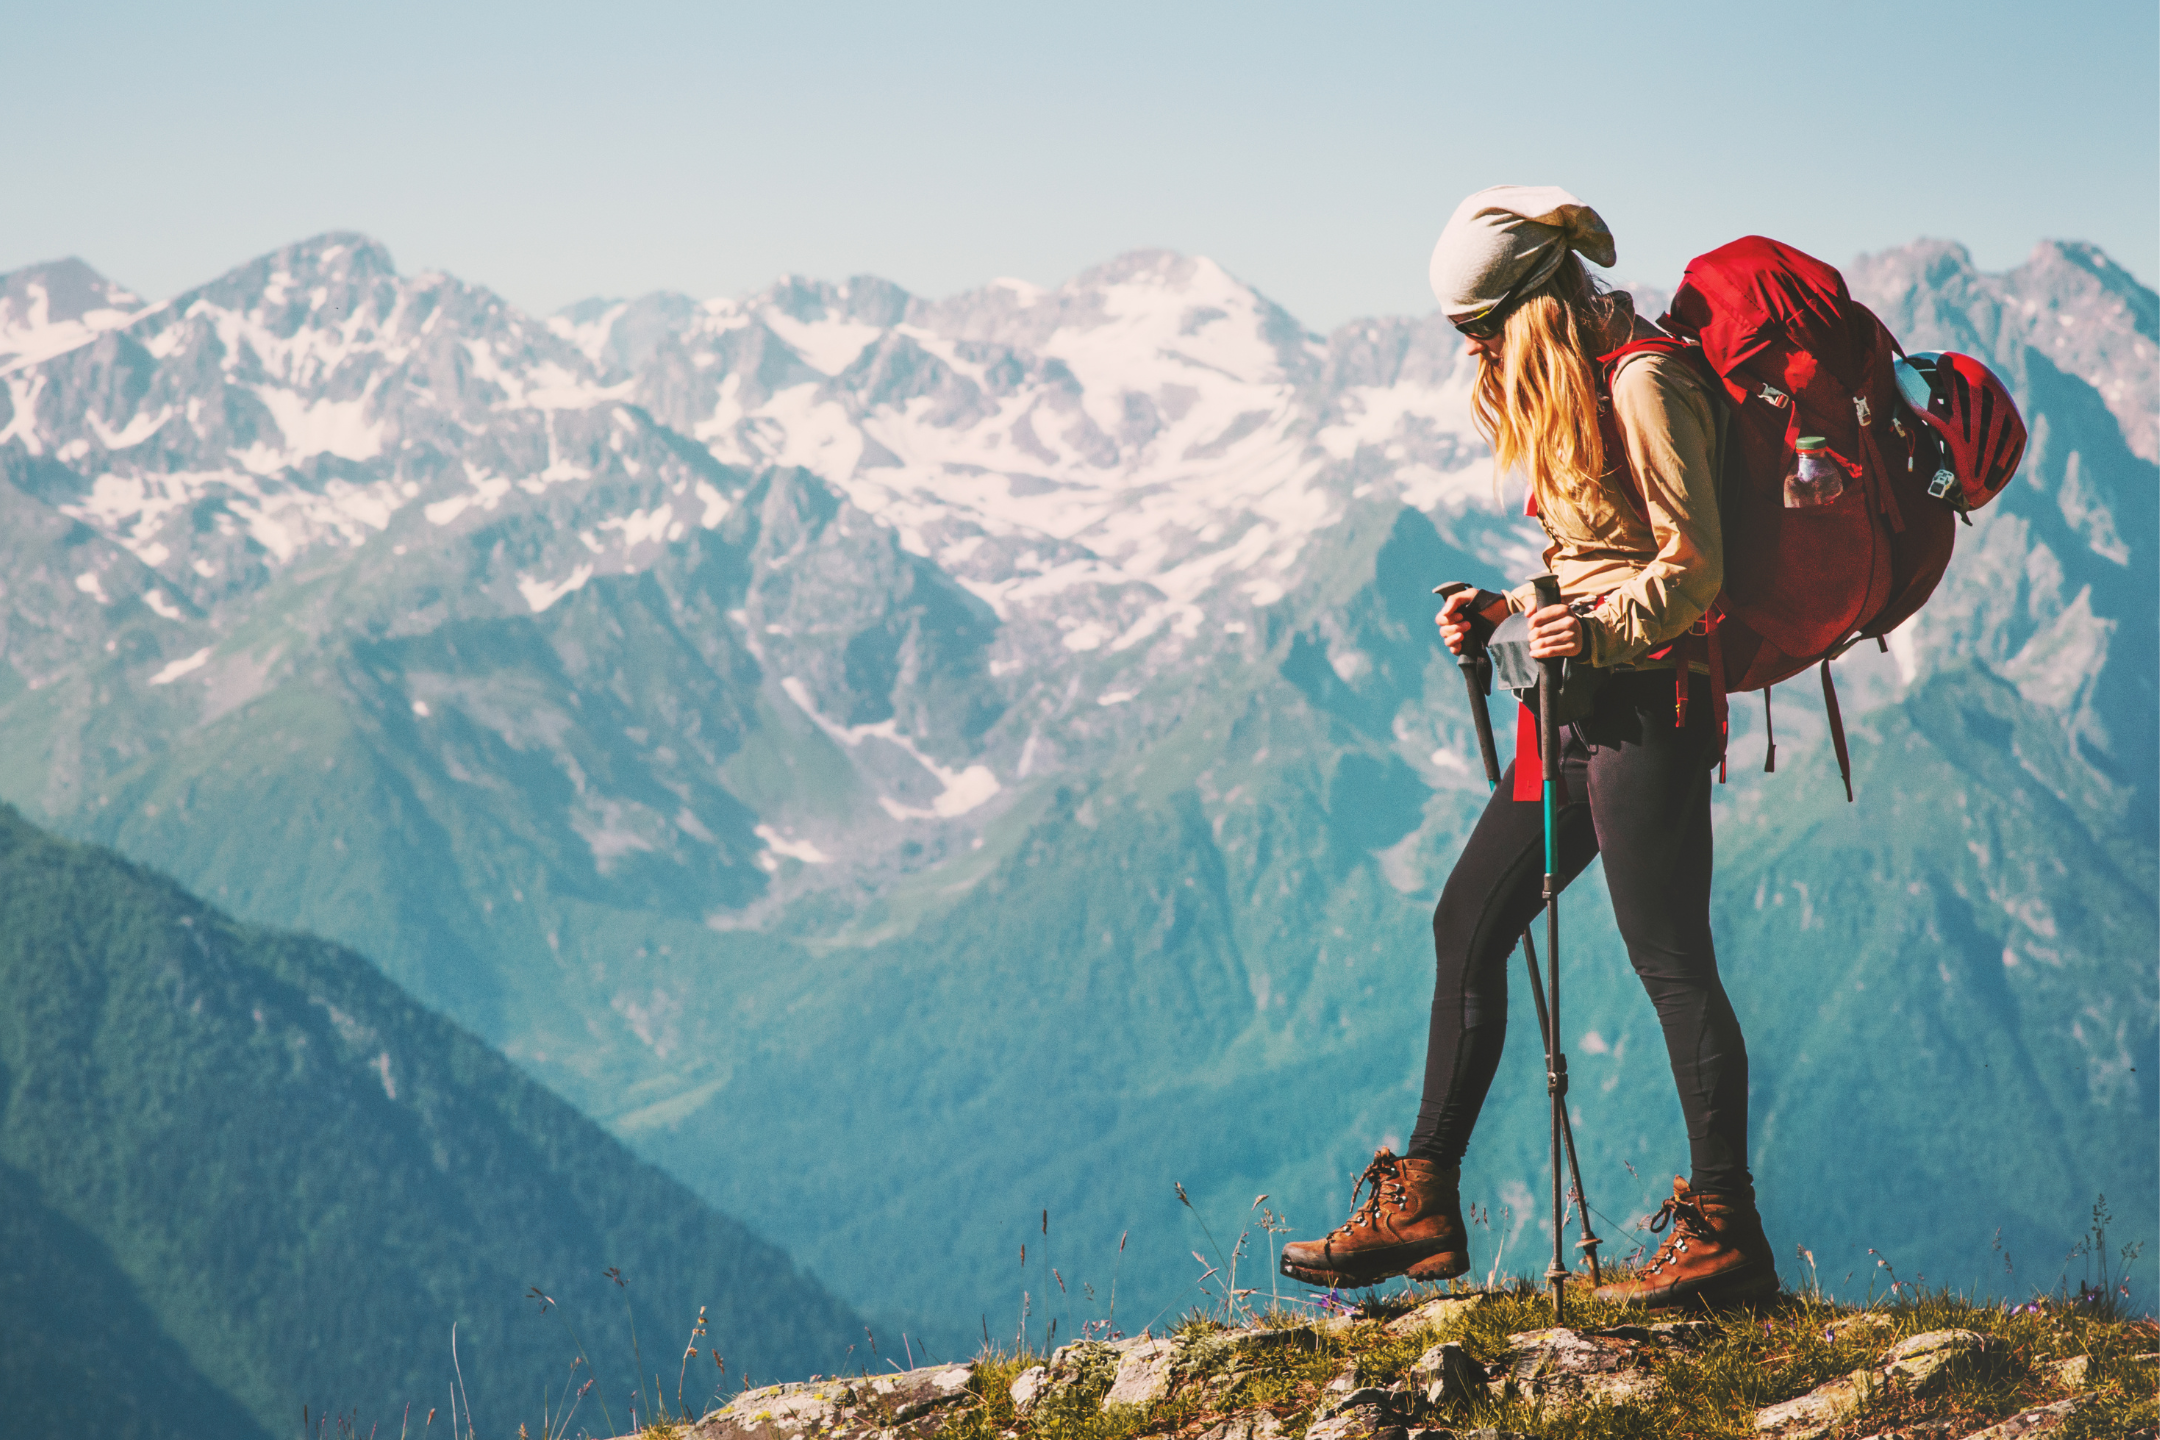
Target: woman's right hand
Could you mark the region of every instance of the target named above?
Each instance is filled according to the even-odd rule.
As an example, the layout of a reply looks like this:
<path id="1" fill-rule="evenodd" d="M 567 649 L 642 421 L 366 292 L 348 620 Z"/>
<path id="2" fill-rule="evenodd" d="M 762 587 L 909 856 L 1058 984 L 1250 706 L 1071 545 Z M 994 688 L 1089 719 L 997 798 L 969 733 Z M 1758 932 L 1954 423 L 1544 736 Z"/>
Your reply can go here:
<path id="1" fill-rule="evenodd" d="M 1488 602 L 1481 614 L 1485 621 L 1495 624 L 1507 617 L 1509 610 L 1507 598 L 1467 586 L 1446 596 L 1436 620 L 1444 642 L 1452 653 L 1461 656 L 1472 631 L 1474 605 L 1482 597 Z"/>

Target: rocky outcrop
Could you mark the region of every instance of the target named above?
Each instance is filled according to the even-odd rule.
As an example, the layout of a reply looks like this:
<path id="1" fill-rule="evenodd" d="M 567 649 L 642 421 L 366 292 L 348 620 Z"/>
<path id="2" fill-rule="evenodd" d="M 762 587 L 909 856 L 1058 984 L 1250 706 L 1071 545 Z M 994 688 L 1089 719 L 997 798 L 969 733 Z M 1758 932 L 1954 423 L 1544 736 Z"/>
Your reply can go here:
<path id="1" fill-rule="evenodd" d="M 1487 1387 L 1494 1398 L 1534 1400 L 1557 1411 L 1588 1403 L 1616 1404 L 1651 1399 L 1660 1387 L 1656 1371 L 1671 1348 L 1691 1349 L 1706 1343 L 1713 1332 L 1711 1326 L 1698 1322 L 1673 1322 L 1642 1326 L 1627 1325 L 1583 1332 L 1559 1328 L 1511 1334 L 1509 1355 Z"/>
<path id="2" fill-rule="evenodd" d="M 1406 1377 L 1411 1389 L 1428 1405 L 1466 1403 L 1483 1392 L 1489 1377 L 1484 1367 L 1458 1343 L 1446 1342 L 1431 1347 L 1412 1366 Z"/>
<path id="3" fill-rule="evenodd" d="M 1175 1396 L 1210 1406 L 1235 1405 L 1241 1384 L 1269 1367 L 1289 1364 L 1320 1348 L 1328 1332 L 1346 1329 L 1346 1322 L 1323 1320 L 1312 1324 L 1075 1342 L 1023 1371 L 1009 1386 L 1014 1411 L 1038 1426 L 1114 1407 L 1146 1407 Z M 771 1385 L 743 1393 L 690 1428 L 690 1440 L 929 1440 L 979 1397 L 974 1364 L 954 1364 L 892 1374 Z M 1493 1376 L 1458 1343 L 1431 1346 L 1399 1379 L 1385 1385 L 1364 1383 L 1356 1359 L 1348 1361 L 1319 1397 L 1305 1440 L 1514 1440 L 1513 1431 L 1435 1428 L 1425 1423 L 1440 1408 L 1495 1396 Z M 1192 1440 L 1282 1440 L 1285 1419 L 1268 1408 L 1248 1405 L 1224 1411 Z M 1393 1336 L 1412 1335 L 1460 1312 L 1444 1300 L 1400 1318 L 1388 1328 Z M 1566 1367 L 1546 1366 L 1556 1376 Z"/>
<path id="4" fill-rule="evenodd" d="M 1060 1348 L 1047 1363 L 1028 1368 L 1012 1383 L 1011 1394 L 1016 1410 L 1026 1414 L 1046 1405 L 1087 1406 L 1145 1406 L 1165 1397 L 1173 1390 L 1194 1390 L 1216 1396 L 1226 1395 L 1267 1356 L 1316 1348 L 1319 1331 L 1314 1325 L 1214 1332 L 1178 1338 L 1141 1337 L 1110 1342 L 1085 1339 Z"/>
<path id="5" fill-rule="evenodd" d="M 976 1399 L 969 1386 L 976 1372 L 973 1364 L 926 1367 L 898 1374 L 779 1384 L 747 1391 L 697 1423 L 688 1433 L 697 1440 L 800 1440 L 814 1436 L 824 1440 L 931 1440 L 955 1409 Z"/>
<path id="6" fill-rule="evenodd" d="M 1445 1296 L 1390 1320 L 1321 1319 L 1240 1329 L 1189 1327 L 1180 1334 L 1071 1342 L 1010 1380 L 1008 1412 L 979 1364 L 931 1366 L 900 1373 L 774 1385 L 745 1393 L 690 1428 L 682 1440 L 935 1440 L 942 1434 L 996 1432 L 998 1440 L 1094 1432 L 1104 1426 L 1185 1440 L 1528 1440 L 1512 1431 L 1448 1424 L 1473 1417 L 1567 1427 L 1605 1406 L 1641 1417 L 1661 1413 L 1667 1379 L 1750 1347 L 1749 1326 L 1691 1320 L 1519 1331 L 1498 1340 L 1493 1322 L 1471 1329 L 1463 1323 L 1496 1296 Z M 1869 1407 L 1885 1399 L 1915 1403 L 1899 1423 L 1865 1440 L 2018 1440 L 2046 1435 L 2089 1407 L 2120 1404 L 2110 1393 L 2125 1365 L 2141 1376 L 2157 1357 L 2090 1355 L 2017 1362 L 2006 1339 L 1957 1327 L 1896 1338 L 1898 1315 L 1863 1311 L 1828 1321 L 1800 1317 L 1799 1336 L 1812 1332 L 1873 1360 L 1777 1404 L 1727 1416 L 1764 1440 L 1823 1440 L 1859 1433 Z M 1954 1383 L 1981 1377 L 2018 1379 L 2025 1408 L 1989 1424 L 1951 1402 Z M 1405 1366 L 1408 1349 L 1426 1347 Z"/>
<path id="7" fill-rule="evenodd" d="M 2021 1437 L 2040 1435 L 2059 1426 L 2087 1402 L 2086 1397 L 2073 1396 L 2054 1403 L 2025 1410 L 1971 1436 L 1967 1440 L 2017 1440 Z"/>
<path id="8" fill-rule="evenodd" d="M 1755 1420 L 1757 1434 L 1781 1440 L 1823 1440 L 1854 1414 L 1883 1387 L 1894 1387 L 1915 1395 L 1934 1394 L 1953 1379 L 1993 1360 L 1996 1349 L 1986 1337 L 1970 1330 L 1949 1329 L 1914 1335 L 1891 1346 L 1878 1365 L 1858 1369 L 1826 1382 L 1800 1396 L 1759 1410 Z"/>
<path id="9" fill-rule="evenodd" d="M 1427 1302 L 1388 1322 L 1386 1328 L 1391 1335 L 1402 1336 L 1413 1334 L 1422 1329 L 1438 1329 L 1449 1323 L 1466 1317 L 1486 1301 L 1488 1296 L 1483 1292 L 1464 1295 L 1448 1295 Z"/>

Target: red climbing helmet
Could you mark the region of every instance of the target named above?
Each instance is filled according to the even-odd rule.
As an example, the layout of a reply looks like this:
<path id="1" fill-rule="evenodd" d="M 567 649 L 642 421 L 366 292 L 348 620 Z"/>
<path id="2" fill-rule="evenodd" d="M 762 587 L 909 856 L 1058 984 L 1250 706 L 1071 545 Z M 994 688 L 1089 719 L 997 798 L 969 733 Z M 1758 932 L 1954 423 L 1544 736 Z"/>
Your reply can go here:
<path id="1" fill-rule="evenodd" d="M 1968 513 L 1993 499 L 2018 469 L 2027 441 L 2027 429 L 2001 379 L 1978 360 L 1957 352 L 1917 352 L 1894 363 L 1900 390 L 1913 412 L 1937 432 L 1943 447 L 1942 463 L 1929 483 L 1929 493 Z"/>

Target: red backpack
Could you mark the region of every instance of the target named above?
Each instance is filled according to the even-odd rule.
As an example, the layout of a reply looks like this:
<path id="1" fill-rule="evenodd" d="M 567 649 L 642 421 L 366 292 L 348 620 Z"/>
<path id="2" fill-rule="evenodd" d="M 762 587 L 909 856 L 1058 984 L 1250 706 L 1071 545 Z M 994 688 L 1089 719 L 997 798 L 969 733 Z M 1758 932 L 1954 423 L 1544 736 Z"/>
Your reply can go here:
<path id="1" fill-rule="evenodd" d="M 1928 435 L 1902 404 L 1893 362 L 1902 348 L 1872 312 L 1851 297 L 1838 270 L 1778 242 L 1751 235 L 1692 260 L 1661 324 L 1671 336 L 1637 342 L 1601 358 L 1606 385 L 1623 359 L 1648 350 L 1685 354 L 1725 393 L 1732 409 L 1718 496 L 1724 555 L 1724 590 L 1677 651 L 1707 660 L 1721 745 L 1727 728 L 1726 694 L 1762 689 L 1768 726 L 1770 686 L 1819 665 L 1833 741 L 1849 800 L 1850 760 L 1828 663 L 1860 640 L 1881 638 L 1920 608 L 1943 575 L 1954 546 L 1956 511 L 1928 492 L 1935 465 L 1918 463 Z M 1818 436 L 1848 478 L 1843 495 L 1830 504 L 1786 509 L 1782 480 L 1801 436 Z M 1764 769 L 1774 771 L 1774 735 Z"/>

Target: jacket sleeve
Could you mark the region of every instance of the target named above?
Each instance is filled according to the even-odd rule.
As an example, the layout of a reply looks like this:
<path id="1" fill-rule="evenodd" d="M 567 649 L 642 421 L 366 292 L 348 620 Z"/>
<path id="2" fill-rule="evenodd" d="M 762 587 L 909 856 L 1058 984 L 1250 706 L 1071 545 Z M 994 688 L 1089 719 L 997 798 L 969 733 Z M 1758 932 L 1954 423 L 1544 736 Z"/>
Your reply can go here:
<path id="1" fill-rule="evenodd" d="M 1717 491 L 1717 416 L 1712 397 L 1682 368 L 1684 361 L 1647 355 L 1623 366 L 1613 380 L 1612 403 L 1630 463 L 1643 491 L 1656 553 L 1644 566 L 1611 593 L 1584 626 L 1589 661 L 1604 666 L 1627 663 L 1685 633 L 1708 608 L 1722 587 L 1723 562 Z"/>

